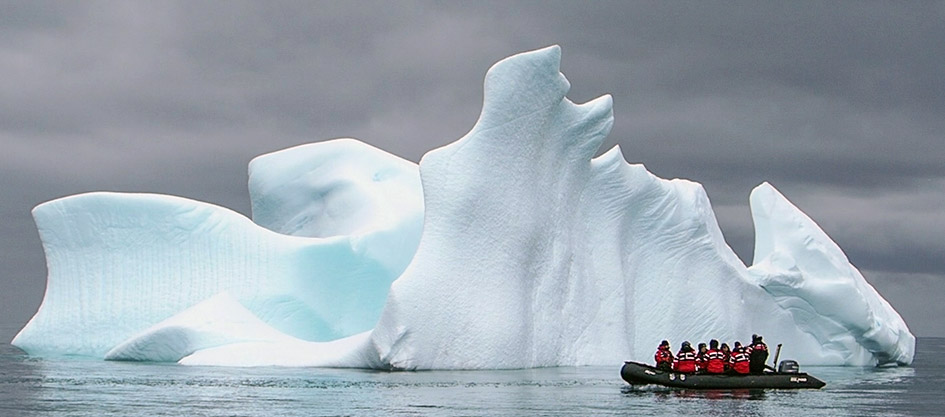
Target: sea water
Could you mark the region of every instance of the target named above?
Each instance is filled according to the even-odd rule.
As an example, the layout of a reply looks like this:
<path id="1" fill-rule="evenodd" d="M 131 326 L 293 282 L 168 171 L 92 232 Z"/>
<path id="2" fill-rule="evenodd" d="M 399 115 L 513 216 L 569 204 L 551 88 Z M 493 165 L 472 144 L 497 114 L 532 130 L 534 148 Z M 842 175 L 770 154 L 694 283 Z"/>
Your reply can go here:
<path id="1" fill-rule="evenodd" d="M 104 415 L 201 416 L 265 416 L 418 415 L 446 416 L 621 415 L 661 416 L 665 415 L 722 416 L 918 416 L 945 415 L 945 338 L 919 338 L 914 366 L 885 368 L 835 367 L 805 367 L 801 369 L 827 382 L 822 390 L 747 390 L 701 391 L 629 386 L 619 377 L 620 362 L 608 367 L 580 367 L 495 371 L 378 372 L 374 371 L 306 368 L 248 368 L 190 367 L 173 364 L 113 362 L 74 359 L 45 359 L 29 357 L 8 344 L 0 345 L 0 416 L 100 416 Z"/>

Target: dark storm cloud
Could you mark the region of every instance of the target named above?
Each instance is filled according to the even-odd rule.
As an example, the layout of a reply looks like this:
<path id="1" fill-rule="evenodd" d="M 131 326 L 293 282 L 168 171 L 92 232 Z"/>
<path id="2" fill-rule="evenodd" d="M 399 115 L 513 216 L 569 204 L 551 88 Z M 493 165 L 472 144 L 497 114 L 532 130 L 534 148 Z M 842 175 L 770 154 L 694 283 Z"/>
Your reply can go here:
<path id="1" fill-rule="evenodd" d="M 652 74 L 645 74 L 637 85 L 644 89 L 635 102 L 650 111 L 632 120 L 644 129 L 634 132 L 643 136 L 639 149 L 650 162 L 669 164 L 678 175 L 698 175 L 674 169 L 699 160 L 698 170 L 719 168 L 716 178 L 741 167 L 743 173 L 816 182 L 862 182 L 867 185 L 885 181 L 900 181 L 902 177 L 942 175 L 941 152 L 916 152 L 917 148 L 929 151 L 940 141 L 943 124 L 936 120 L 942 106 L 940 97 L 912 102 L 900 98 L 904 92 L 942 84 L 931 64 L 922 68 L 919 61 L 914 72 L 902 73 L 899 59 L 876 63 L 872 56 L 889 57 L 887 49 L 858 47 L 857 43 L 870 45 L 887 43 L 882 36 L 864 36 L 846 46 L 833 31 L 850 31 L 855 22 L 866 28 L 873 19 L 846 22 L 842 18 L 794 33 L 775 33 L 773 37 L 764 30 L 748 31 L 760 25 L 756 23 L 745 28 L 709 13 L 718 30 L 708 30 L 689 36 L 689 42 L 669 60 L 654 59 Z M 889 85 L 863 81 L 858 74 L 865 67 L 890 79 Z M 707 35 L 719 31 L 736 32 L 735 39 L 705 46 Z M 875 165 L 880 161 L 896 160 L 892 172 Z M 780 27 L 766 15 L 758 17 L 765 27 Z M 809 20 L 816 21 L 822 12 L 815 7 Z M 929 39 L 943 35 L 933 31 L 925 34 Z M 909 89 L 891 88 L 903 84 L 911 84 Z M 851 55 L 850 50 L 860 50 L 862 55 Z M 930 54 L 914 51 L 920 58 Z"/>
<path id="2" fill-rule="evenodd" d="M 438 134 L 442 144 L 454 139 L 476 119 L 483 69 L 515 48 L 494 41 L 491 54 L 481 51 L 492 35 L 476 18 L 443 14 L 414 3 L 347 7 L 326 3 L 281 3 L 279 8 L 259 3 L 228 2 L 226 8 L 214 3 L 92 3 L 52 29 L 27 31 L 4 50 L 16 59 L 5 60 L 2 69 L 10 81 L 2 83 L 4 99 L 0 105 L 0 124 L 5 132 L 41 141 L 52 135 L 76 135 L 106 146 L 142 139 L 129 136 L 154 133 L 190 135 L 235 130 L 225 144 L 255 151 L 337 136 L 363 134 L 416 161 L 429 147 L 430 140 Z M 406 119 L 414 129 L 389 132 L 390 126 L 367 129 L 378 117 L 394 121 Z M 264 126 L 272 143 L 266 148 L 259 147 L 260 138 L 239 133 Z M 445 130 L 427 120 L 452 120 L 459 125 Z M 478 47 L 466 52 L 455 46 L 474 38 Z M 432 130 L 434 134 L 422 140 L 412 138 Z"/>
<path id="3" fill-rule="evenodd" d="M 0 4 L 0 211 L 3 215 L 0 304 L 20 326 L 30 316 L 43 295 L 43 256 L 28 210 L 51 198 L 93 190 L 162 192 L 212 202 L 249 214 L 245 167 L 251 157 L 297 144 L 339 137 L 354 137 L 416 162 L 427 150 L 454 141 L 472 127 L 481 107 L 483 74 L 492 63 L 514 53 L 558 43 L 563 47 L 562 70 L 573 85 L 569 97 L 579 103 L 610 92 L 615 102 L 615 127 L 604 148 L 619 144 L 630 162 L 641 162 L 659 176 L 689 178 L 705 185 L 730 245 L 749 263 L 754 238 L 747 202 L 751 187 L 768 180 L 825 229 L 858 265 L 879 275 L 867 278 L 891 288 L 894 307 L 918 287 L 895 280 L 944 281 L 945 224 L 939 207 L 945 206 L 945 93 L 945 57 L 939 44 L 945 37 L 945 6 L 940 2 L 536 2 L 196 2 L 25 2 Z M 945 327 L 927 324 L 916 314 L 924 332 L 945 335 Z"/>
<path id="4" fill-rule="evenodd" d="M 819 96 L 837 96 L 857 105 L 871 107 L 909 106 L 931 112 L 945 108 L 945 99 L 937 92 L 945 90 L 945 80 L 933 70 L 945 64 L 945 55 L 936 52 L 928 41 L 945 35 L 945 28 L 940 23 L 943 12 L 941 3 L 792 2 L 760 5 L 755 2 L 690 2 L 636 2 L 616 12 L 613 8 L 564 3 L 567 14 L 556 8 L 546 8 L 548 19 L 563 25 L 578 24 L 586 28 L 581 37 L 581 45 L 613 59 L 632 59 L 633 71 L 649 82 L 633 87 L 655 91 L 678 98 L 723 94 L 760 87 L 779 86 Z M 612 38 L 626 44 L 615 57 Z"/>
<path id="5" fill-rule="evenodd" d="M 614 139 L 625 143 L 625 153 L 639 155 L 658 170 L 667 165 L 666 175 L 695 175 L 678 169 L 698 160 L 716 178 L 739 168 L 808 181 L 862 181 L 865 185 L 911 177 L 941 176 L 945 167 L 941 162 L 945 81 L 940 69 L 945 67 L 945 56 L 927 40 L 945 38 L 942 3 L 857 3 L 821 2 L 772 4 L 699 2 L 635 3 L 619 11 L 576 4 L 562 4 L 569 12 L 552 9 L 549 17 L 559 28 L 575 23 L 587 28 L 575 43 L 588 47 L 580 53 L 606 56 L 594 70 L 568 73 L 582 96 L 584 87 L 614 92 L 618 116 Z M 895 164 L 889 169 L 875 169 L 878 162 Z M 837 164 L 838 169 L 815 169 Z"/>

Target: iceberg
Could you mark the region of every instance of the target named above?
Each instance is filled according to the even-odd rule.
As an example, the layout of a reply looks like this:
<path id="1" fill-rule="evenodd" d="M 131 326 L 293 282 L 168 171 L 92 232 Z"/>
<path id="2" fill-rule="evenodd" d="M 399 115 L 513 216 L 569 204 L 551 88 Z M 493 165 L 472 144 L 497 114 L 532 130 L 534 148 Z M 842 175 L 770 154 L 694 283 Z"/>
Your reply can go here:
<path id="1" fill-rule="evenodd" d="M 784 355 L 811 365 L 850 365 L 911 364 L 916 340 L 898 313 L 871 286 L 816 223 L 765 182 L 749 198 L 756 231 L 755 263 L 748 268 L 726 244 L 704 189 L 690 180 L 657 178 L 641 165 L 629 164 L 617 146 L 595 158 L 614 121 L 609 95 L 578 105 L 565 98 L 571 85 L 559 70 L 561 50 L 555 46 L 507 57 L 490 68 L 485 77 L 483 108 L 476 125 L 458 141 L 425 154 L 418 165 L 349 138 L 316 143 L 260 156 L 250 162 L 249 181 L 253 218 L 204 203 L 163 195 L 92 193 L 50 201 L 33 209 L 49 265 L 47 292 L 39 310 L 12 343 L 34 355 L 82 355 L 114 360 L 168 361 L 189 365 L 258 366 L 320 366 L 407 370 L 428 369 L 486 369 L 615 364 L 627 359 L 648 360 L 659 340 L 742 340 L 752 333 L 763 334 L 770 343 L 785 343 Z"/>
<path id="2" fill-rule="evenodd" d="M 46 254 L 48 272 L 46 294 L 37 312 L 11 343 L 32 354 L 101 357 L 135 334 L 225 291 L 265 323 L 287 335 L 309 341 L 328 341 L 371 330 L 379 317 L 391 282 L 403 271 L 418 246 L 424 208 L 416 165 L 357 141 L 339 140 L 306 145 L 257 158 L 252 165 L 252 195 L 260 196 L 261 204 L 254 204 L 254 213 L 281 213 L 294 221 L 280 224 L 264 222 L 265 228 L 234 211 L 202 202 L 164 195 L 98 192 L 66 197 L 39 205 L 32 210 Z M 306 168 L 283 173 L 271 161 L 302 163 L 329 155 L 336 163 L 351 162 L 346 169 Z M 304 237 L 312 224 L 334 216 L 372 217 L 373 222 L 338 224 L 321 237 Z M 291 203 L 302 196 L 318 197 L 321 216 L 312 216 Z M 397 192 L 398 204 L 384 204 L 382 217 L 371 213 L 377 204 L 392 192 Z M 282 179 L 286 198 L 275 198 L 269 184 Z"/>

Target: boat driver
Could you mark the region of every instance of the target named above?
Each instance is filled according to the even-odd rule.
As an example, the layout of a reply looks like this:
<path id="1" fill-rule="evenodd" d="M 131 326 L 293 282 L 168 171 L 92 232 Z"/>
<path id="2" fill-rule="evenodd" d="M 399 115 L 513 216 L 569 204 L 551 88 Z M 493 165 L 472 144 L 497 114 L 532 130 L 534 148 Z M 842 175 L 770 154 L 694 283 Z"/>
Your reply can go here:
<path id="1" fill-rule="evenodd" d="M 674 357 L 671 351 L 670 345 L 667 340 L 663 340 L 656 351 L 655 356 L 656 367 L 661 370 L 670 371 L 672 368 Z"/>
<path id="2" fill-rule="evenodd" d="M 749 366 L 751 374 L 760 374 L 764 373 L 765 365 L 768 355 L 768 349 L 766 345 L 763 341 L 761 335 L 752 335 L 752 344 L 746 349 L 749 353 Z"/>

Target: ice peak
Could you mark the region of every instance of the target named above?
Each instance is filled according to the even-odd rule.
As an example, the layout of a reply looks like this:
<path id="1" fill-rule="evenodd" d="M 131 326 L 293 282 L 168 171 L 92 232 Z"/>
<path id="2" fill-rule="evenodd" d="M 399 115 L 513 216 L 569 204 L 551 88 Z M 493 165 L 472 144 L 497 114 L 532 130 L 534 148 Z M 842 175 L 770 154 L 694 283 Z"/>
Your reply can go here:
<path id="1" fill-rule="evenodd" d="M 841 346 L 847 362 L 862 362 L 911 364 L 915 339 L 900 316 L 865 279 L 834 241 L 811 219 L 772 186 L 766 182 L 755 188 L 750 195 L 751 209 L 756 232 L 756 240 L 754 264 L 749 268 L 750 276 L 783 307 L 793 315 L 799 327 L 824 343 Z"/>

